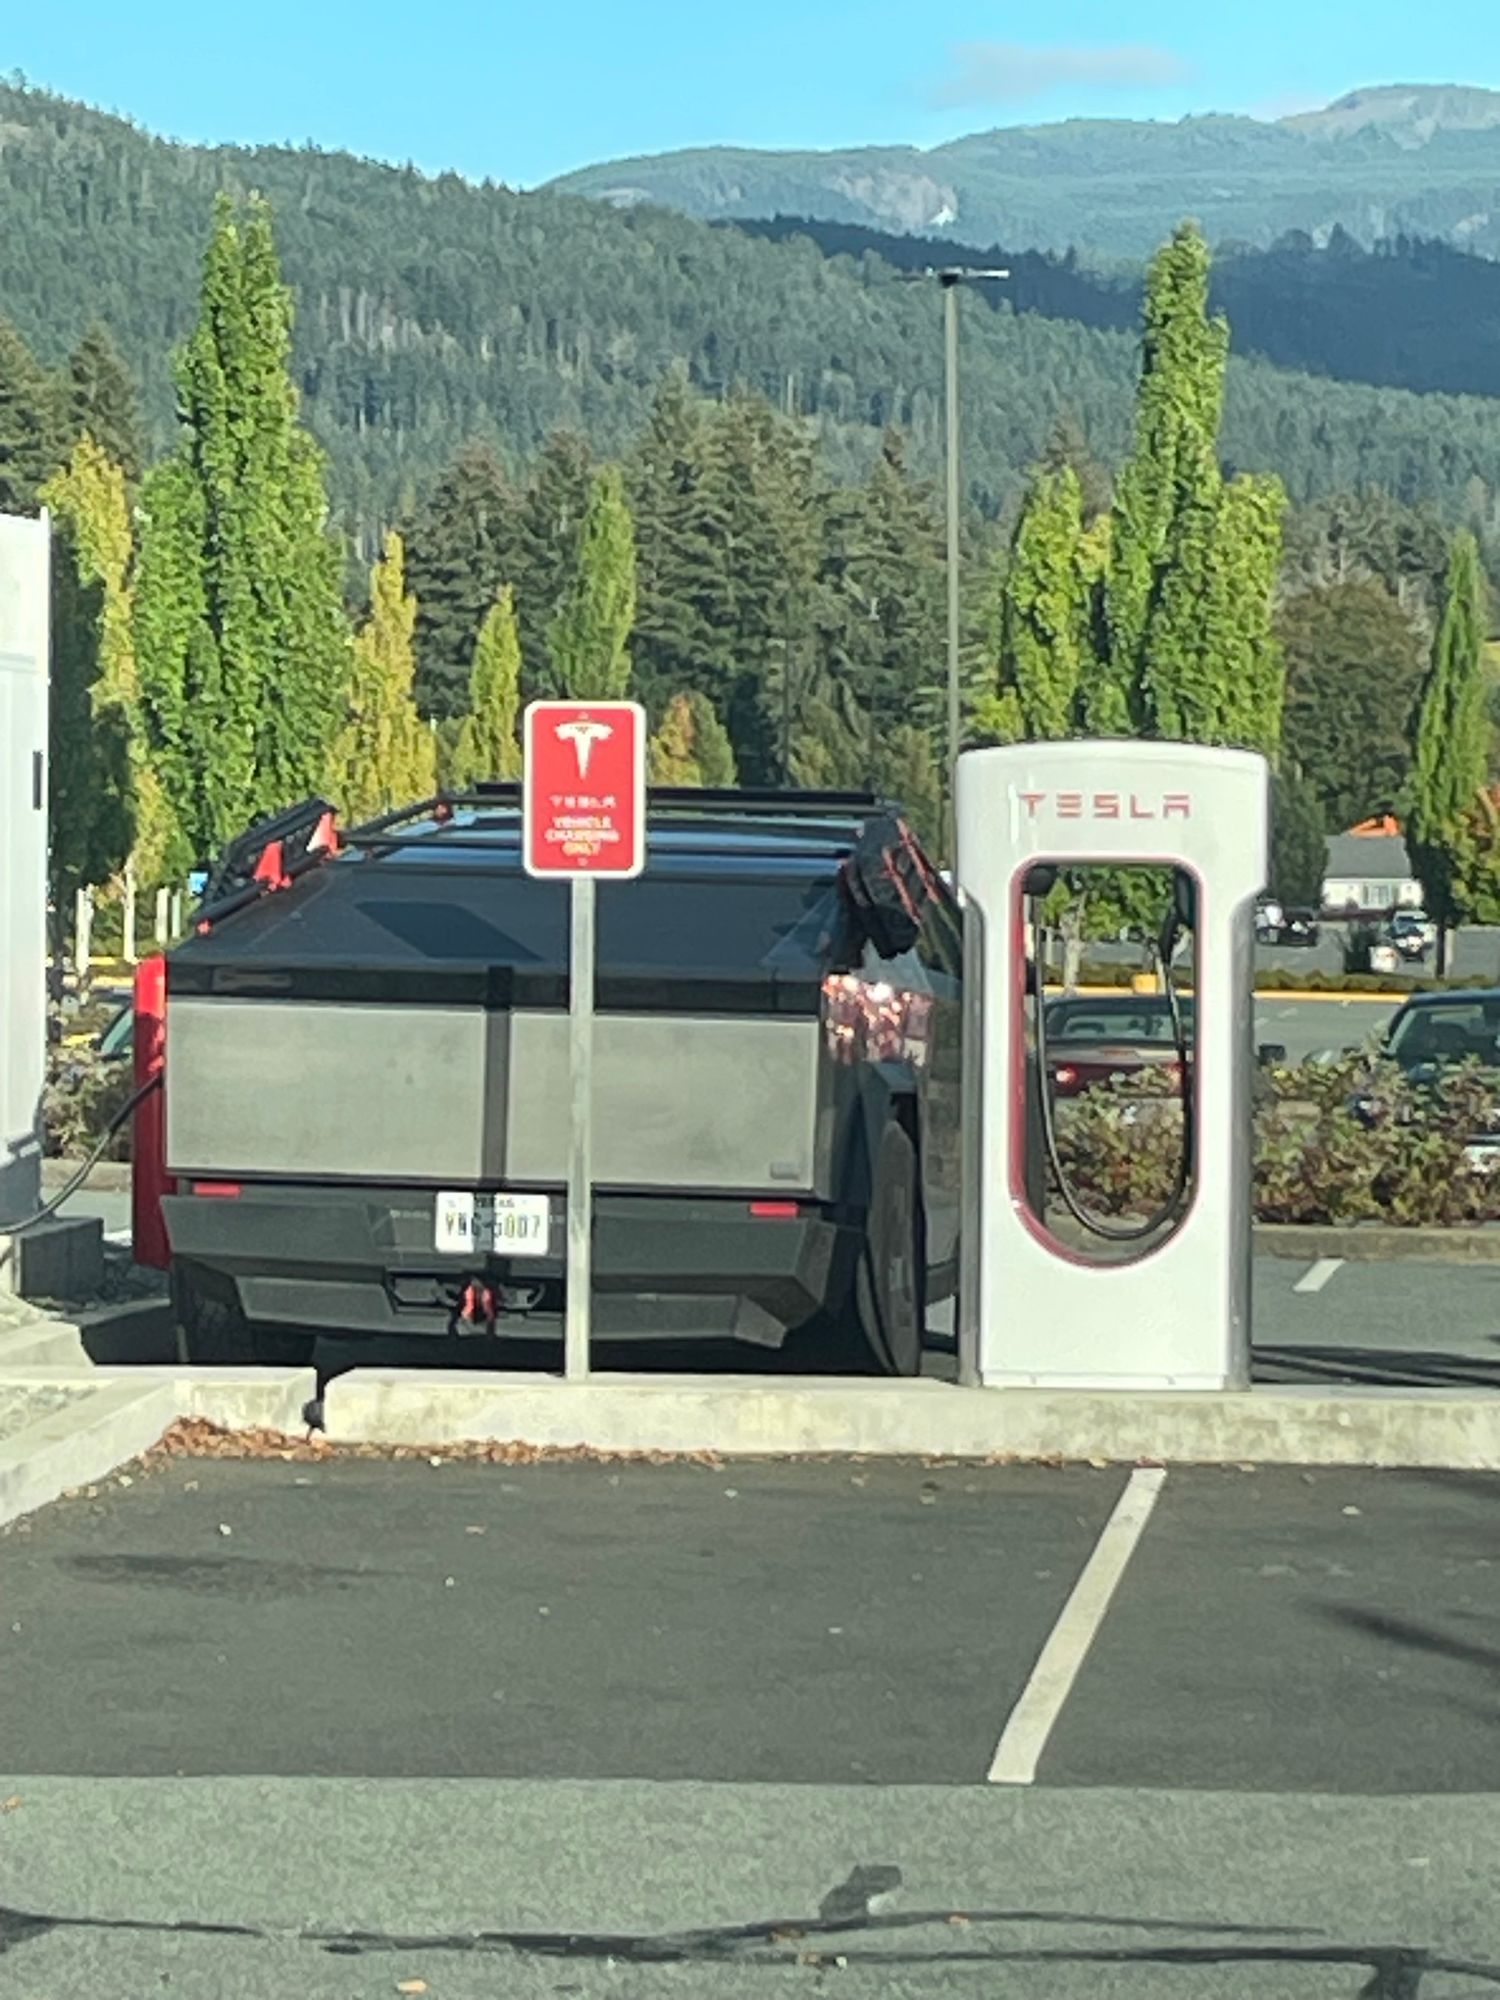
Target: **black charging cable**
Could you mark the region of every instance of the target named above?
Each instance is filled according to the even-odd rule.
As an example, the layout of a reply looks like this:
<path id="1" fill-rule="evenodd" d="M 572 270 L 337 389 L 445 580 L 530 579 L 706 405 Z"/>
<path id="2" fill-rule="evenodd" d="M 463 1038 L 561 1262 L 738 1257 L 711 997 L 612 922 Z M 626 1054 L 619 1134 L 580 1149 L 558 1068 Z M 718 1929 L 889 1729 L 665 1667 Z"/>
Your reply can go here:
<path id="1" fill-rule="evenodd" d="M 1042 1129 L 1047 1159 L 1065 1209 L 1081 1227 L 1103 1240 L 1124 1244 L 1144 1242 L 1174 1223 L 1184 1206 L 1192 1184 L 1195 1152 L 1195 1125 L 1192 1100 L 1193 1083 L 1186 1030 L 1171 964 L 1182 927 L 1178 909 L 1172 907 L 1154 944 L 1178 1060 L 1178 1080 L 1183 1136 L 1172 1192 L 1155 1213 L 1138 1223 L 1123 1223 L 1093 1213 L 1078 1196 L 1064 1169 L 1057 1138 L 1053 1086 L 1050 1070 L 1046 1030 L 1045 967 L 1050 934 L 1038 921 L 1041 900 L 1033 898 L 1030 905 L 1037 973 L 1035 984 L 1036 1055 Z"/>

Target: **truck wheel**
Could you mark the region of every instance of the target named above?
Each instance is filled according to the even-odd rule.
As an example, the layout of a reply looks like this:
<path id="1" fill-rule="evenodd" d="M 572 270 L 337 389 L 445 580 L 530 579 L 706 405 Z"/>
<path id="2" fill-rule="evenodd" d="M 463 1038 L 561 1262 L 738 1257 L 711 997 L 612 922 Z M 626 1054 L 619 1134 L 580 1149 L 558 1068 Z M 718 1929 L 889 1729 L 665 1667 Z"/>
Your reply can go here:
<path id="1" fill-rule="evenodd" d="M 915 1376 L 920 1370 L 925 1320 L 925 1251 L 915 1147 L 906 1128 L 892 1121 L 884 1130 L 876 1158 L 866 1227 L 844 1308 L 839 1343 L 843 1364 L 855 1372 Z"/>
<path id="2" fill-rule="evenodd" d="M 177 1328 L 179 1356 L 185 1365 L 304 1367 L 311 1366 L 315 1336 L 284 1333 L 255 1326 L 245 1319 L 232 1283 L 193 1266 L 174 1260 L 171 1267 L 171 1296 Z"/>

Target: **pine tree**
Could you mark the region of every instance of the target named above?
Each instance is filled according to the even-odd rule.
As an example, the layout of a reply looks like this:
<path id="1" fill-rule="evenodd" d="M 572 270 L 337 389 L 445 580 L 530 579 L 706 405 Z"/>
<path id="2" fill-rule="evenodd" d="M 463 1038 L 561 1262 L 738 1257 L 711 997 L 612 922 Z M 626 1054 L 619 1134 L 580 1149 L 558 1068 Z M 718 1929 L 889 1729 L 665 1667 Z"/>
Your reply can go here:
<path id="1" fill-rule="evenodd" d="M 674 370 L 659 391 L 648 422 L 626 468 L 628 494 L 636 526 L 638 606 L 631 644 L 632 683 L 641 698 L 654 708 L 671 693 L 703 682 L 706 672 L 716 671 L 720 639 L 715 629 L 715 610 L 722 592 L 721 567 L 724 536 L 707 479 L 712 421 L 681 370 Z"/>
<path id="2" fill-rule="evenodd" d="M 37 512 L 39 489 L 57 468 L 63 456 L 54 384 L 7 319 L 0 318 L 0 513 L 30 515 Z"/>
<path id="3" fill-rule="evenodd" d="M 461 715 L 476 641 L 500 588 L 515 566 L 518 501 L 493 450 L 484 443 L 466 445 L 440 479 L 406 531 L 407 576 L 418 602 L 416 633 L 418 703 L 425 714 L 443 719 Z"/>
<path id="4" fill-rule="evenodd" d="M 135 383 L 106 328 L 96 323 L 86 331 L 67 362 L 66 421 L 70 440 L 90 436 L 121 469 L 129 487 L 134 488 L 140 480 L 145 458 Z"/>
<path id="5" fill-rule="evenodd" d="M 629 641 L 636 609 L 636 557 L 633 525 L 618 466 L 604 466 L 593 478 L 578 548 L 576 569 L 559 603 L 549 633 L 550 662 L 564 695 L 576 698 L 606 699 L 623 697 L 630 683 Z"/>
<path id="6" fill-rule="evenodd" d="M 1472 867 L 1471 826 L 1486 774 L 1486 748 L 1482 678 L 1482 652 L 1485 633 L 1485 587 L 1475 538 L 1466 530 L 1454 538 L 1446 576 L 1441 617 L 1428 672 L 1414 717 L 1413 764 L 1405 829 L 1409 858 L 1423 889 L 1427 910 L 1440 926 L 1439 971 L 1446 969 L 1446 933 L 1467 914 Z"/>
<path id="7" fill-rule="evenodd" d="M 513 549 L 509 570 L 496 580 L 513 582 L 521 647 L 523 696 L 527 699 L 565 695 L 567 688 L 550 650 L 554 617 L 578 572 L 580 546 L 593 488 L 592 456 L 586 440 L 567 430 L 550 433 L 537 457 L 515 515 Z"/>
<path id="8" fill-rule="evenodd" d="M 504 585 L 483 621 L 475 648 L 470 678 L 469 709 L 460 726 L 447 782 L 460 790 L 479 781 L 516 779 L 522 775 L 522 760 L 517 730 L 520 701 L 521 655 L 513 589 Z"/>
<path id="9" fill-rule="evenodd" d="M 289 374 L 291 306 L 279 273 L 266 205 L 253 200 L 242 223 L 228 197 L 220 197 L 205 258 L 199 320 L 178 362 L 178 382 L 185 435 L 173 459 L 153 473 L 142 492 L 143 542 L 137 598 L 136 643 L 150 732 L 160 745 L 162 774 L 186 837 L 199 856 L 215 851 L 250 820 L 316 790 L 325 780 L 347 677 L 348 634 L 339 589 L 339 552 L 328 531 L 320 451 L 297 421 L 297 394 Z"/>
<path id="10" fill-rule="evenodd" d="M 395 806 L 429 796 L 436 786 L 436 756 L 432 731 L 419 714 L 413 696 L 415 665 L 413 641 L 418 605 L 405 586 L 404 546 L 400 535 L 391 530 L 370 576 L 370 612 L 351 643 L 346 722 L 336 742 L 330 779 L 330 794 L 353 820 L 362 820 Z"/>

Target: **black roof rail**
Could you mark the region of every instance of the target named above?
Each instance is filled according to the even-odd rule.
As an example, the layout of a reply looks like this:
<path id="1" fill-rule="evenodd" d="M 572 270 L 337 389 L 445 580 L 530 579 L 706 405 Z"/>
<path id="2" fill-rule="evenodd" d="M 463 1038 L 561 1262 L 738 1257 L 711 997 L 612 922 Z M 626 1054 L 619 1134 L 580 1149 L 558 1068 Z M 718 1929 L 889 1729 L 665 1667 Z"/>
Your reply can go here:
<path id="1" fill-rule="evenodd" d="M 715 817 L 865 817 L 884 808 L 886 801 L 873 791 L 754 788 L 706 788 L 650 786 L 647 793 L 648 809 L 684 810 Z"/>

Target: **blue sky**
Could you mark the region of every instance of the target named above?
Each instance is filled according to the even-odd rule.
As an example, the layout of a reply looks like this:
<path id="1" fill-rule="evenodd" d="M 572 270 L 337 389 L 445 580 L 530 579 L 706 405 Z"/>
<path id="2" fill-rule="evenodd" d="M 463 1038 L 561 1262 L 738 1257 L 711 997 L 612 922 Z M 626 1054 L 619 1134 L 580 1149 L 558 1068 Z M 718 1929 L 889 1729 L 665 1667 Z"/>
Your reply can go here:
<path id="1" fill-rule="evenodd" d="M 696 0 L 440 0 L 428 7 L 378 0 L 258 0 L 254 7 L 203 0 L 82 0 L 25 7 L 15 0 L 0 45 L 0 67 L 21 69 L 31 81 L 127 114 L 152 130 L 195 141 L 303 141 L 528 185 L 591 160 L 689 145 L 825 146 L 880 142 L 926 145 L 992 125 L 1082 115 L 1174 117 L 1201 110 L 1247 110 L 1266 115 L 1323 102 L 1357 85 L 1394 81 L 1500 84 L 1500 47 L 1490 6 L 1459 0 L 1416 11 L 1407 0 L 1260 0 L 1251 7 L 1220 7 L 1211 0 L 1162 0 L 1138 13 L 1101 0 L 1058 0 L 1048 9 L 977 5 L 964 0 L 756 0 L 730 8 Z"/>

